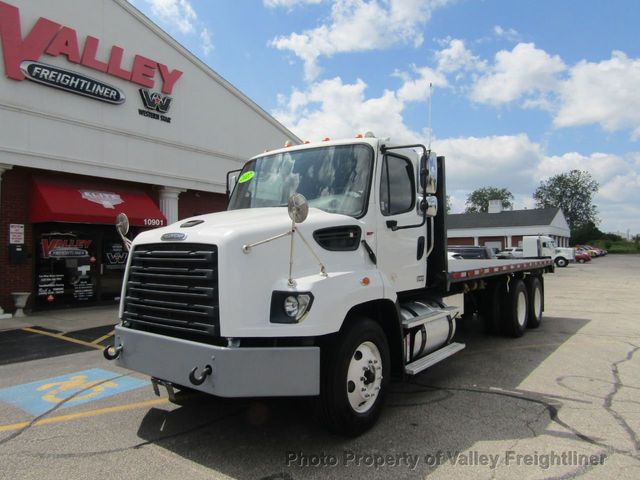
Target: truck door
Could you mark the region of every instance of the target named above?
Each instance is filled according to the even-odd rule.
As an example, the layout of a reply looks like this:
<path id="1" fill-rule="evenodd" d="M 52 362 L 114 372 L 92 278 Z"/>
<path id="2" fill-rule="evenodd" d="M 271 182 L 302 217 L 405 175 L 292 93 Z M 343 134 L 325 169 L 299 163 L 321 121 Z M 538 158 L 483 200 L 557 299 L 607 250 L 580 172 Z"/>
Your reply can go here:
<path id="1" fill-rule="evenodd" d="M 380 182 L 377 194 L 378 202 L 378 214 L 376 247 L 377 251 L 378 266 L 391 282 L 397 291 L 405 291 L 424 287 L 426 270 L 425 256 L 426 244 L 426 227 L 422 224 L 422 216 L 417 214 L 416 203 L 416 193 L 415 164 L 407 156 L 389 152 L 383 156 L 379 173 Z"/>

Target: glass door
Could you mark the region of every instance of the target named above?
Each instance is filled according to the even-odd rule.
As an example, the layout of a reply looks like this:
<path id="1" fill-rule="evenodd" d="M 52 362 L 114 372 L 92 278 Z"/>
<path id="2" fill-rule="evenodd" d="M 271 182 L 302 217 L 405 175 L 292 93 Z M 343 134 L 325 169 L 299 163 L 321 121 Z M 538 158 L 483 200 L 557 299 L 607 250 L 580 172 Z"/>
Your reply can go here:
<path id="1" fill-rule="evenodd" d="M 98 267 L 97 250 L 98 236 L 89 229 L 69 224 L 45 224 L 38 227 L 35 238 L 36 262 L 36 297 L 35 301 L 38 308 L 50 308 L 58 306 L 64 306 L 90 304 L 97 300 Z"/>

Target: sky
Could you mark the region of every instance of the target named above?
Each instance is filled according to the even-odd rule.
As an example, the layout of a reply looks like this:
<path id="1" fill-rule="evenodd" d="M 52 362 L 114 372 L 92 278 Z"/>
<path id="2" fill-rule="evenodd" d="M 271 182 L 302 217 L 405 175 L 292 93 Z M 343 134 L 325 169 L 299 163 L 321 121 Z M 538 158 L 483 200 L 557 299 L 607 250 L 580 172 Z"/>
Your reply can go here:
<path id="1" fill-rule="evenodd" d="M 363 0 L 130 0 L 135 6 L 217 72 L 303 140 L 318 141 L 325 137 L 345 138 L 369 131 L 397 142 L 429 142 L 437 153 L 447 157 L 447 187 L 454 213 L 464 211 L 466 196 L 476 188 L 491 186 L 509 189 L 515 196 L 515 209 L 536 208 L 532 195 L 539 183 L 554 175 L 576 169 L 587 170 L 601 186 L 593 201 L 598 206 L 601 231 L 640 234 L 640 2 L 633 0 Z M 432 84 L 432 127 L 429 135 L 429 88 Z"/>

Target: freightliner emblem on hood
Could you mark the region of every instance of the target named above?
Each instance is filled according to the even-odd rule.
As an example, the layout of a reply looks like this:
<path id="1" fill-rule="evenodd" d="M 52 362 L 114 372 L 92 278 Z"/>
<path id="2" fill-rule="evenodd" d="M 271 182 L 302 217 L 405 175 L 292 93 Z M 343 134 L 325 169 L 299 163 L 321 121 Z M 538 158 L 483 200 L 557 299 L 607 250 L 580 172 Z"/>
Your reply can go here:
<path id="1" fill-rule="evenodd" d="M 171 232 L 173 233 L 166 233 L 161 236 L 161 240 L 164 241 L 180 241 L 185 240 L 187 235 L 183 233 L 175 233 Z"/>

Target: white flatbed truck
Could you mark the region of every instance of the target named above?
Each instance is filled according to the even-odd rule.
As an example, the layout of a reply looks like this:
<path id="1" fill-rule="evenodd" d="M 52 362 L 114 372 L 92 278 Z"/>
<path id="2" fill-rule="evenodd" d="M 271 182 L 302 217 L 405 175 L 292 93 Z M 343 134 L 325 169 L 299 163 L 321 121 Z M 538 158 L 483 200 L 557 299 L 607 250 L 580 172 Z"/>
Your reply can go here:
<path id="1" fill-rule="evenodd" d="M 368 134 L 363 137 L 287 147 L 251 158 L 240 171 L 228 175 L 233 184 L 228 211 L 190 218 L 162 228 L 141 233 L 131 242 L 114 342 L 103 354 L 121 366 L 151 376 L 156 393 L 164 385 L 172 398 L 176 389 L 188 388 L 223 397 L 316 396 L 324 422 L 331 430 L 348 435 L 358 435 L 372 426 L 380 415 L 390 379 L 415 375 L 466 347 L 455 340 L 456 320 L 464 313 L 482 315 L 491 329 L 516 337 L 540 324 L 544 307 L 543 273 L 553 271 L 552 259 L 482 260 L 447 261 L 445 160 L 421 145 L 396 145 Z"/>

